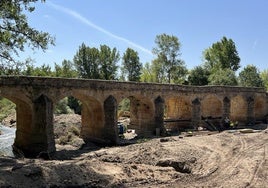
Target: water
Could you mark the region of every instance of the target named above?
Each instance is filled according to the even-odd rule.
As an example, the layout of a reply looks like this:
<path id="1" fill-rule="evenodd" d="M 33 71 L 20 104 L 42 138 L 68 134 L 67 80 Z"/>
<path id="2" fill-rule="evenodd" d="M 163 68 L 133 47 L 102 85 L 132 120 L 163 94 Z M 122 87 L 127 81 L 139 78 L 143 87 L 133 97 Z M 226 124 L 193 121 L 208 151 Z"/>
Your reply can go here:
<path id="1" fill-rule="evenodd" d="M 0 129 L 2 134 L 0 136 L 0 156 L 7 156 L 14 157 L 14 155 L 12 151 L 12 144 L 14 143 L 15 133 L 16 129 L 14 128 L 10 128 L 3 126 L 0 125 Z"/>

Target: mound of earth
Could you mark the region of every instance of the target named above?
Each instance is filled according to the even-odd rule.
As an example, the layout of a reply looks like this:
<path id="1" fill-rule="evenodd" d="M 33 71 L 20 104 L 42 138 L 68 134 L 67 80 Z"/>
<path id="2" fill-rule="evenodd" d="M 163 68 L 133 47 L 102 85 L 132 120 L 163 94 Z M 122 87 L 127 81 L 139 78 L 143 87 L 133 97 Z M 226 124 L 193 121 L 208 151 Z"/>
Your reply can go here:
<path id="1" fill-rule="evenodd" d="M 106 148 L 99 148 L 93 145 L 89 145 L 85 148 L 78 150 L 65 150 L 57 151 L 55 155 L 51 156 L 51 160 L 35 159 L 16 159 L 4 157 L 0 157 L 0 187 L 267 187 L 268 183 L 268 129 L 262 131 L 250 133 L 242 133 L 238 131 L 234 131 L 230 132 L 226 131 L 218 134 L 207 135 L 203 134 L 189 137 L 185 136 L 176 136 L 152 139 L 142 143 L 125 146 Z"/>

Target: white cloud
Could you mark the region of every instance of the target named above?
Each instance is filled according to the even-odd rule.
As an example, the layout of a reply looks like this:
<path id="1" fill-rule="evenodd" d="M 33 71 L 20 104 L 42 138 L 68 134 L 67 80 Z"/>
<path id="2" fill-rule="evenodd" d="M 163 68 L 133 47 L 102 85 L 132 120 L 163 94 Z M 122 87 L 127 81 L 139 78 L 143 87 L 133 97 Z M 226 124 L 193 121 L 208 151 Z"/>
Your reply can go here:
<path id="1" fill-rule="evenodd" d="M 252 48 L 254 51 L 258 43 L 258 39 L 256 39 L 253 44 Z"/>
<path id="2" fill-rule="evenodd" d="M 47 19 L 51 17 L 50 16 L 46 14 L 43 16 L 43 17 Z"/>
<path id="3" fill-rule="evenodd" d="M 131 46 L 144 52 L 152 56 L 152 52 L 149 50 L 140 45 L 125 38 L 112 33 L 109 31 L 95 24 L 88 19 L 84 17 L 77 12 L 67 8 L 53 3 L 49 1 L 48 0 L 47 4 L 55 9 L 65 13 L 73 17 L 83 23 L 107 35 L 113 38 L 124 42 Z"/>

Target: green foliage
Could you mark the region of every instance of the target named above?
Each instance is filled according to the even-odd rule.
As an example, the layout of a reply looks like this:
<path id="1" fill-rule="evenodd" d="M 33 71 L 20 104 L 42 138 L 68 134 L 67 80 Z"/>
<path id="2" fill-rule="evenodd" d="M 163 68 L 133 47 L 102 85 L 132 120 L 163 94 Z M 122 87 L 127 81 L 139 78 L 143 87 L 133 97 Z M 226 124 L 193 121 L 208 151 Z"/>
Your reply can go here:
<path id="1" fill-rule="evenodd" d="M 78 136 L 80 135 L 80 130 L 75 126 L 70 126 L 68 129 L 68 133 L 72 133 L 73 135 Z"/>
<path id="2" fill-rule="evenodd" d="M 164 68 L 163 69 L 164 65 L 163 66 L 162 61 L 159 59 L 154 59 L 152 62 L 151 68 L 152 72 L 153 77 L 154 76 L 153 80 L 158 83 L 166 83 L 168 82 Z"/>
<path id="3" fill-rule="evenodd" d="M 12 102 L 9 100 L 5 98 L 0 97 L 0 122 L 10 114 L 15 113 L 15 111 L 16 105 Z"/>
<path id="4" fill-rule="evenodd" d="M 209 48 L 205 50 L 203 54 L 205 61 L 205 65 L 207 69 L 211 72 L 214 72 L 220 69 L 230 69 L 234 71 L 238 70 L 240 66 L 240 58 L 236 49 L 235 43 L 230 39 L 225 38 L 227 37 L 223 37 L 220 41 L 215 43 Z"/>
<path id="5" fill-rule="evenodd" d="M 116 64 L 119 60 L 119 52 L 115 49 L 117 48 L 110 49 L 110 47 L 103 45 L 100 46 L 100 50 L 96 48 L 91 48 L 87 46 L 83 43 L 79 48 L 79 49 L 74 57 L 74 63 L 77 69 L 78 73 L 79 76 L 83 78 L 94 79 L 99 79 L 112 80 L 116 79 L 116 74 L 117 68 L 118 68 Z"/>
<path id="6" fill-rule="evenodd" d="M 168 83 L 177 82 L 175 81 L 180 79 L 177 79 L 185 76 L 187 71 L 185 71 L 186 69 L 183 61 L 179 58 L 181 54 L 180 53 L 180 47 L 181 45 L 177 37 L 173 36 L 174 35 L 160 34 L 162 35 L 157 35 L 155 40 L 156 46 L 153 50 L 153 53 L 158 57 L 152 62 L 153 67 L 153 71 L 155 71 L 157 79 L 157 82 L 162 83 Z"/>
<path id="7" fill-rule="evenodd" d="M 210 74 L 210 75 L 208 79 L 209 81 L 209 85 L 224 85 L 235 86 L 239 83 L 237 83 L 237 79 L 235 73 L 235 72 L 230 69 L 220 69 Z"/>
<path id="8" fill-rule="evenodd" d="M 33 49 L 40 48 L 43 50 L 47 49 L 49 45 L 54 45 L 54 39 L 48 33 L 39 31 L 29 26 L 27 18 L 24 12 L 33 12 L 35 8 L 31 5 L 39 0 L 18 0 L 14 1 L 6 0 L 1 0 L 0 3 L 0 60 L 1 64 L 0 65 L 1 69 L 14 69 L 13 65 L 18 66 L 14 56 L 18 56 L 20 51 L 24 51 L 25 46 L 29 47 Z M 45 2 L 44 0 L 41 2 Z"/>
<path id="9" fill-rule="evenodd" d="M 210 75 L 208 70 L 201 66 L 197 66 L 192 70 L 191 70 L 189 75 L 188 77 L 188 81 L 190 85 L 195 85 L 199 86 L 204 85 L 208 85 L 208 81 L 209 75 Z"/>
<path id="10" fill-rule="evenodd" d="M 122 111 L 130 111 L 130 100 L 127 98 L 124 99 L 119 103 L 118 108 L 118 113 L 120 113 Z"/>
<path id="11" fill-rule="evenodd" d="M 68 106 L 73 110 L 75 114 L 80 114 L 81 116 L 82 104 L 78 99 L 77 99 L 71 96 L 72 97 L 68 97 Z"/>
<path id="12" fill-rule="evenodd" d="M 156 76 L 152 69 L 152 68 L 151 64 L 147 62 L 142 68 L 141 71 L 140 81 L 143 82 L 156 82 L 156 79 L 155 81 Z"/>
<path id="13" fill-rule="evenodd" d="M 57 114 L 68 114 L 73 113 L 73 112 L 69 106 L 68 105 L 68 98 L 66 97 L 64 98 L 57 103 L 55 107 L 54 113 Z"/>
<path id="14" fill-rule="evenodd" d="M 74 63 L 77 69 L 79 76 L 79 77 L 83 78 L 96 79 L 100 79 L 100 75 L 99 68 L 100 68 L 99 61 L 99 51 L 97 48 L 93 48 L 87 47 L 83 42 L 82 44 L 74 57 Z"/>
<path id="15" fill-rule="evenodd" d="M 122 66 L 123 64 L 122 71 L 123 75 L 127 75 L 128 80 L 131 81 L 140 81 L 140 77 L 141 73 L 142 65 L 139 60 L 138 52 L 137 52 L 130 48 L 127 48 L 126 52 L 124 53 L 123 57 Z"/>
<path id="16" fill-rule="evenodd" d="M 101 44 L 99 53 L 100 71 L 101 71 L 100 73 L 101 79 L 108 80 L 115 80 L 118 66 L 116 65 L 120 58 L 119 52 L 118 52 L 116 48 L 111 49 L 106 45 L 102 45 Z"/>
<path id="17" fill-rule="evenodd" d="M 264 70 L 263 70 L 260 74 L 261 77 L 265 87 L 268 92 L 268 69 Z"/>
<path id="18" fill-rule="evenodd" d="M 80 134 L 80 130 L 74 125 L 72 125 L 68 127 L 64 135 L 61 135 L 57 141 L 57 144 L 64 145 L 68 144 L 75 145 L 76 145 L 75 143 Z"/>
<path id="19" fill-rule="evenodd" d="M 54 73 L 49 65 L 46 65 L 44 64 L 39 67 L 35 67 L 32 65 L 28 65 L 26 66 L 26 70 L 23 71 L 22 74 L 28 76 L 45 76 L 49 77 L 54 76 Z"/>
<path id="20" fill-rule="evenodd" d="M 78 76 L 78 74 L 76 70 L 75 69 L 74 65 L 71 61 L 67 60 L 63 60 L 62 64 L 61 66 L 55 63 L 55 76 L 57 77 L 74 78 Z"/>
<path id="21" fill-rule="evenodd" d="M 238 76 L 239 82 L 239 83 L 241 86 L 250 87 L 264 87 L 264 84 L 259 72 L 255 66 L 253 65 L 247 65 L 239 74 L 239 78 Z"/>

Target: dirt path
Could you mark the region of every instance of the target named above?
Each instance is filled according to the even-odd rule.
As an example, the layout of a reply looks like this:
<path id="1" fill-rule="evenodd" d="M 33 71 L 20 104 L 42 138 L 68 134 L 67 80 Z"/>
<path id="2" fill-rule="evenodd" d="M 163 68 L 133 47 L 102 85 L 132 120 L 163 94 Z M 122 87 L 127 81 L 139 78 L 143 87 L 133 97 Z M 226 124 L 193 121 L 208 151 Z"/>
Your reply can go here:
<path id="1" fill-rule="evenodd" d="M 268 164 L 267 160 L 268 140 L 268 129 L 261 132 L 245 134 L 224 132 L 219 134 L 188 137 L 174 136 L 175 137 L 158 138 L 139 144 L 135 144 L 123 147 L 103 148 L 102 149 L 89 146 L 87 150 L 69 151 L 58 151 L 53 160 L 47 161 L 39 159 L 13 159 L 0 157 L 0 187 L 71 187 L 229 187 L 268 187 Z"/>

